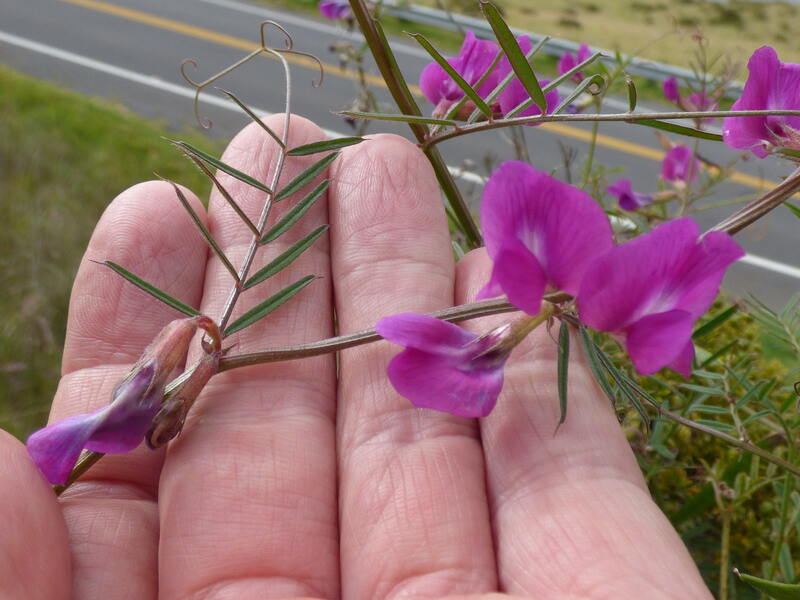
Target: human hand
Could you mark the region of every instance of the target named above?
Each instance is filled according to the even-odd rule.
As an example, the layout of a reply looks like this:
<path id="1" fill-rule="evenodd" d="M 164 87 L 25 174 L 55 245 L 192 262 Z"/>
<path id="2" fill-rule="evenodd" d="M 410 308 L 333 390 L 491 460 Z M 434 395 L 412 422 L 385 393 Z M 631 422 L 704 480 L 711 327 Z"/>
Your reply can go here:
<path id="1" fill-rule="evenodd" d="M 414 407 L 392 390 L 384 369 L 398 349 L 385 341 L 342 351 L 338 381 L 334 356 L 260 365 L 222 373 L 212 380 L 191 412 L 183 433 L 164 450 L 139 449 L 127 455 L 107 456 L 57 500 L 21 444 L 7 435 L 0 437 L 0 501 L 7 517 L 0 564 L 0 596 L 12 598 L 327 598 L 439 598 L 498 593 L 541 599 L 711 598 L 674 529 L 653 502 L 612 410 L 576 352 L 570 367 L 570 413 L 558 432 L 554 342 L 540 329 L 516 350 L 507 366 L 504 391 L 493 414 L 477 422 Z M 266 248 L 259 260 L 265 262 L 315 226 L 330 222 L 331 232 L 276 278 L 276 289 L 310 273 L 323 276 L 284 307 L 237 336 L 235 354 L 332 336 L 334 312 L 343 333 L 370 327 L 382 316 L 408 311 L 426 312 L 469 301 L 488 278 L 490 265 L 483 251 L 474 251 L 455 266 L 437 184 L 424 157 L 406 140 L 382 135 L 345 150 L 330 169 L 327 203 L 320 201 L 296 228 Z M 113 387 L 174 312 L 88 259 L 116 261 L 213 317 L 220 312 L 231 278 L 194 228 L 168 184 L 151 182 L 130 188 L 113 202 L 96 228 L 73 288 L 61 380 L 50 420 L 93 410 L 108 402 Z M 262 179 L 274 165 L 274 143 L 252 125 L 231 142 L 224 160 Z M 243 255 L 250 236 L 226 204 L 213 194 L 206 220 L 235 265 Z M 319 128 L 295 117 L 291 147 L 324 138 Z M 251 215 L 264 199 L 254 189 L 224 179 Z M 311 159 L 291 159 L 284 173 L 285 182 L 311 163 Z M 245 293 L 240 311 L 255 305 L 261 290 Z M 486 331 L 502 317 L 470 323 L 476 331 Z M 268 124 L 280 132 L 281 118 L 271 117 Z"/>

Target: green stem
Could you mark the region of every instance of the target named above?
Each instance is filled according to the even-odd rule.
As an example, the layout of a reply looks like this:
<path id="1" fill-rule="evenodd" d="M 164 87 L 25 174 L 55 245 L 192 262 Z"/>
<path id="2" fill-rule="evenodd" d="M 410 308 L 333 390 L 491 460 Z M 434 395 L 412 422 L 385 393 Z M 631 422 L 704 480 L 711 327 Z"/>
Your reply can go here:
<path id="1" fill-rule="evenodd" d="M 599 126 L 599 122 L 595 122 L 592 124 L 591 137 L 586 162 L 584 168 L 584 174 L 580 188 L 585 188 L 588 183 L 591 176 L 592 167 L 595 153 Z"/>
<path id="2" fill-rule="evenodd" d="M 658 113 L 620 113 L 598 114 L 543 114 L 532 116 L 498 119 L 488 122 L 461 125 L 456 129 L 429 137 L 423 144 L 423 148 L 451 139 L 476 132 L 532 123 L 563 122 L 627 122 L 635 124 L 641 121 L 668 120 L 673 120 L 697 118 L 714 118 L 732 116 L 748 117 L 765 116 L 800 116 L 800 110 L 737 110 L 733 111 L 696 111 L 690 112 L 678 111 Z"/>
<path id="3" fill-rule="evenodd" d="M 722 508 L 722 529 L 720 555 L 719 590 L 719 600 L 728 600 L 730 549 L 731 511 L 727 508 Z"/>
<path id="4" fill-rule="evenodd" d="M 379 25 L 371 16 L 364 0 L 350 0 L 351 8 L 382 76 L 398 107 L 403 114 L 417 116 L 422 114 L 398 66 L 393 53 Z M 438 182 L 444 193 L 470 247 L 475 248 L 482 246 L 482 237 L 479 228 L 437 148 L 424 145 L 430 133 L 426 125 L 418 123 L 409 123 L 409 127 L 417 139 L 425 155 L 432 166 Z"/>
<path id="5" fill-rule="evenodd" d="M 777 569 L 780 550 L 786 536 L 786 527 L 791 499 L 791 495 L 794 490 L 795 484 L 795 477 L 790 473 L 786 473 L 784 480 L 784 487 L 782 497 L 782 502 L 778 529 L 778 533 L 775 539 L 771 553 L 769 569 L 767 579 L 773 580 Z M 789 448 L 788 461 L 794 463 L 794 451 L 795 445 L 793 440 L 789 437 L 787 446 Z"/>

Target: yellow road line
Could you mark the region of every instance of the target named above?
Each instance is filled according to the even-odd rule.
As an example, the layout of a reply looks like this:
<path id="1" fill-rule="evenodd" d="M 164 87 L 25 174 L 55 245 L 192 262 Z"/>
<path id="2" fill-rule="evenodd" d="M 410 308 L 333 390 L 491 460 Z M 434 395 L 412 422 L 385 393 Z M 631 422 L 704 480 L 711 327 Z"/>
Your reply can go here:
<path id="1" fill-rule="evenodd" d="M 179 21 L 98 0 L 60 0 L 60 1 L 158 28 L 178 33 L 201 40 L 250 52 L 258 47 L 257 43 Z M 639 157 L 659 161 L 663 160 L 664 152 L 633 142 L 598 133 L 596 141 L 597 145 Z M 540 128 L 567 137 L 586 142 L 592 140 L 590 132 L 562 123 L 543 123 Z M 736 171 L 730 175 L 730 180 L 745 186 L 757 189 L 771 189 L 777 183 Z M 357 75 L 345 70 L 334 64 L 323 62 L 324 72 L 355 81 Z M 285 56 L 289 63 L 314 70 L 318 68 L 316 62 L 309 58 L 291 54 Z M 366 81 L 375 86 L 386 87 L 384 80 L 379 76 L 367 74 Z M 422 96 L 418 86 L 412 84 L 408 86 L 415 95 Z"/>

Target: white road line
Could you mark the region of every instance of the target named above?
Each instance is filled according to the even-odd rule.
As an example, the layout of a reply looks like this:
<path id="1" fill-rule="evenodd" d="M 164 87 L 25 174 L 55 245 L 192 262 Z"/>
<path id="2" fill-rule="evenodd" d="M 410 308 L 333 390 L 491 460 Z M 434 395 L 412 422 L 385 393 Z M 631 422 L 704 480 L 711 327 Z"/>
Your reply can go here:
<path id="1" fill-rule="evenodd" d="M 797 279 L 800 279 L 800 268 L 759 256 L 750 254 L 748 254 L 740 260 L 740 262 L 765 269 L 773 272 Z"/>
<path id="2" fill-rule="evenodd" d="M 290 25 L 327 34 L 339 38 L 343 37 L 354 41 L 363 42 L 363 36 L 358 31 L 350 31 L 343 27 L 326 23 L 310 18 L 301 17 L 233 0 L 195 0 L 211 5 L 229 9 L 246 14 L 256 15 L 262 18 L 274 20 L 284 25 Z M 430 55 L 421 48 L 401 43 L 393 43 L 392 48 L 397 52 L 431 61 Z"/>
<path id="3" fill-rule="evenodd" d="M 0 30 L 0 41 L 51 57 L 163 91 L 187 98 L 194 98 L 194 90 L 188 87 L 174 84 L 153 76 L 146 75 L 45 44 L 6 32 Z M 759 256 L 747 254 L 741 262 L 796 279 L 800 279 L 800 268 Z M 201 102 L 236 112 L 241 112 L 232 102 L 215 96 L 207 95 L 201 97 Z M 476 173 L 466 172 L 454 167 L 448 167 L 455 176 L 467 181 L 480 184 L 485 180 Z M 322 131 L 329 137 L 344 137 L 346 134 L 326 129 Z M 272 114 L 268 111 L 255 109 L 257 113 L 266 116 Z"/>

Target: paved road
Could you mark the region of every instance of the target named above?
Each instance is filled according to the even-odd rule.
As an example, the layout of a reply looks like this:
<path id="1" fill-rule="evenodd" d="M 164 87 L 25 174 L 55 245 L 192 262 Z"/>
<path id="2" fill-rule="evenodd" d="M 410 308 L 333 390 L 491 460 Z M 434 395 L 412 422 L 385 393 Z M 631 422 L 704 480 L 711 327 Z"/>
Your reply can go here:
<path id="1" fill-rule="evenodd" d="M 334 40 L 356 35 L 327 22 L 230 0 L 116 0 L 112 3 L 98 0 L 0 0 L 0 61 L 25 72 L 89 94 L 113 98 L 144 115 L 165 119 L 175 126 L 192 125 L 191 92 L 179 75 L 177 65 L 186 56 L 198 59 L 196 79 L 201 80 L 239 59 L 255 42 L 259 21 L 271 18 L 284 24 L 293 34 L 296 48 L 315 54 L 327 63 L 325 84 L 316 91 L 309 86 L 314 74 L 305 65 L 294 65 L 295 112 L 312 117 L 324 128 L 341 133 L 348 131 L 341 119 L 329 111 L 346 107 L 354 91 L 353 77 L 339 70 L 327 46 Z M 756 291 L 761 298 L 773 305 L 781 304 L 800 289 L 800 269 L 798 265 L 798 221 L 783 208 L 739 237 L 750 254 L 746 263 L 735 266 L 725 283 L 734 292 Z M 602 125 L 597 159 L 606 165 L 624 167 L 639 191 L 654 190 L 661 152 L 650 129 L 610 123 Z M 283 109 L 283 80 L 279 66 L 271 61 L 255 61 L 220 82 L 251 105 L 270 112 Z M 561 167 L 560 142 L 574 148 L 580 157 L 587 151 L 587 128 L 552 124 L 526 131 L 534 163 L 543 170 Z M 741 166 L 734 182 L 723 185 L 708 202 L 717 202 L 755 193 L 765 182 L 776 181 L 790 172 L 790 166 L 779 161 L 749 161 Z M 512 154 L 503 133 L 487 132 L 441 145 L 449 164 L 454 165 L 489 154 L 501 159 Z M 215 122 L 211 135 L 229 137 L 248 120 L 212 92 L 205 97 L 202 112 Z M 422 49 L 397 41 L 396 48 L 401 66 L 412 82 L 427 61 Z M 724 164 L 736 154 L 716 143 L 701 144 L 701 152 L 713 160 Z M 732 209 L 713 209 L 697 216 L 702 225 L 709 226 Z M 466 192 L 478 196 L 480 178 L 470 174 L 461 180 Z M 371 131 L 393 131 L 407 136 L 403 125 L 375 124 Z M 378 86 L 378 97 L 389 111 L 393 106 L 386 90 Z M 608 110 L 622 110 L 621 102 Z"/>

